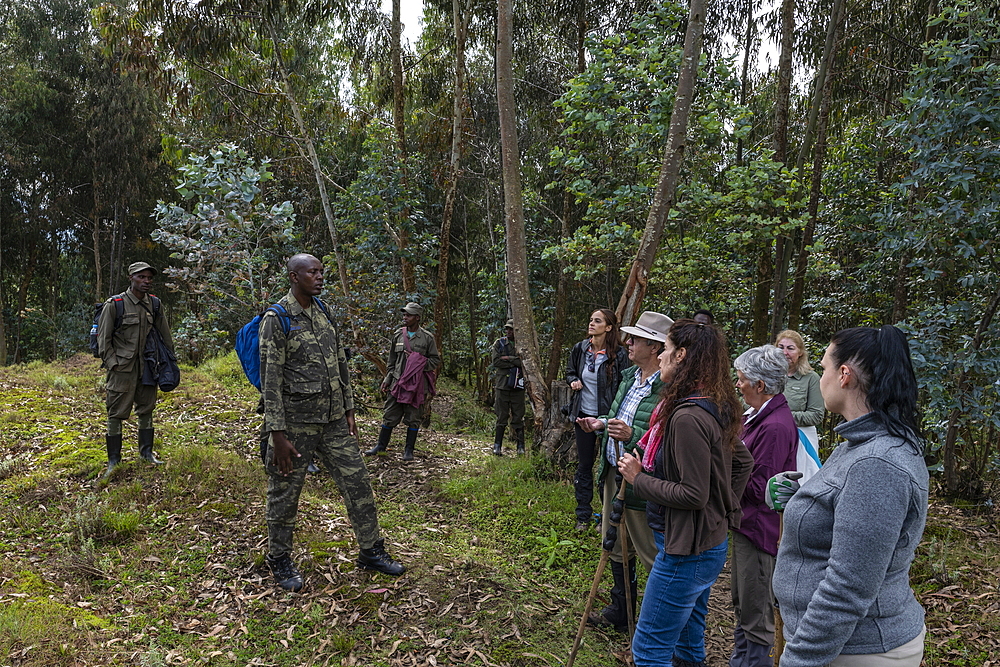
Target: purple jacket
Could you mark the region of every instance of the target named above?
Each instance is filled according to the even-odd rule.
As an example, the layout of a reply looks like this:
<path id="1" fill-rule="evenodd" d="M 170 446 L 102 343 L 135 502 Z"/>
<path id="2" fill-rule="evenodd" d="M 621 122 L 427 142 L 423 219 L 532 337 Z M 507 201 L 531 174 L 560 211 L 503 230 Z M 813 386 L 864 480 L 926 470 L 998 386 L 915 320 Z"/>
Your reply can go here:
<path id="1" fill-rule="evenodd" d="M 741 500 L 743 515 L 740 526 L 736 531 L 749 539 L 756 548 L 776 556 L 779 531 L 779 515 L 765 505 L 765 496 L 768 479 L 781 472 L 796 469 L 796 455 L 798 444 L 798 430 L 784 394 L 777 394 L 767 404 L 760 413 L 748 420 L 745 416 L 742 439 L 754 459 L 755 464 Z"/>
<path id="2" fill-rule="evenodd" d="M 396 383 L 390 393 L 399 403 L 412 405 L 416 407 L 422 406 L 429 394 L 430 398 L 435 395 L 435 375 L 433 370 L 427 368 L 428 364 L 428 359 L 419 353 L 412 350 L 407 358 L 403 373 Z"/>

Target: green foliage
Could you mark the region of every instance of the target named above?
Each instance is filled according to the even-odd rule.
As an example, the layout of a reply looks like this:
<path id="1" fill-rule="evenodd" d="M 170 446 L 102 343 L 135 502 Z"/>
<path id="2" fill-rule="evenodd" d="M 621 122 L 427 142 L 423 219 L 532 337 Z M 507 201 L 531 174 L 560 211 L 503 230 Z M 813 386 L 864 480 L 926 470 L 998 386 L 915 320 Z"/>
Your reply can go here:
<path id="1" fill-rule="evenodd" d="M 887 213 L 886 248 L 910 253 L 912 278 L 924 294 L 924 306 L 908 320 L 914 341 L 916 367 L 927 402 L 926 422 L 934 449 L 941 445 L 948 423 L 954 418 L 962 443 L 958 451 L 964 478 L 962 491 L 973 496 L 982 495 L 985 472 L 1000 470 L 1000 458 L 990 450 L 1000 428 L 998 375 L 1000 371 L 999 325 L 995 308 L 1000 296 L 1000 253 L 996 241 L 1000 234 L 1000 111 L 1000 22 L 977 3 L 961 2 L 931 21 L 937 38 L 925 45 L 925 63 L 915 68 L 904 99 L 905 112 L 890 130 L 907 144 L 913 169 L 896 187 L 897 200 Z"/>
<path id="2" fill-rule="evenodd" d="M 541 553 L 545 556 L 544 569 L 550 569 L 559 557 L 561 548 L 564 547 L 573 546 L 577 542 L 567 539 L 560 539 L 554 528 L 550 528 L 549 534 L 545 536 L 536 536 L 535 539 L 541 544 Z"/>
<path id="3" fill-rule="evenodd" d="M 180 265 L 162 270 L 170 279 L 169 287 L 182 291 L 195 318 L 185 320 L 180 341 L 192 360 L 197 361 L 218 352 L 221 332 L 216 325 L 232 329 L 263 309 L 282 289 L 283 262 L 292 252 L 296 239 L 294 211 L 290 201 L 268 204 L 264 185 L 273 178 L 267 159 L 257 161 L 235 145 L 223 143 L 205 155 L 190 155 L 186 164 L 180 167 L 176 190 L 181 199 L 179 204 L 158 203 L 154 213 L 158 226 L 151 237 L 172 250 L 171 256 Z"/>
<path id="4" fill-rule="evenodd" d="M 542 257 L 560 256 L 567 260 L 577 280 L 593 276 L 611 268 L 626 266 L 643 230 L 659 172 L 673 106 L 682 49 L 676 38 L 686 18 L 686 10 L 672 3 L 663 3 L 635 19 L 624 33 L 587 41 L 591 56 L 586 71 L 569 81 L 569 88 L 554 105 L 562 112 L 562 145 L 552 148 L 549 159 L 558 179 L 547 187 L 565 187 L 585 209 L 584 225 L 575 230 L 572 239 L 546 249 Z M 715 152 L 736 133 L 742 132 L 742 112 L 733 101 L 737 85 L 725 62 L 709 67 L 707 60 L 702 63 L 691 123 L 689 157 L 703 150 Z M 697 169 L 698 159 L 688 159 L 692 169 Z"/>

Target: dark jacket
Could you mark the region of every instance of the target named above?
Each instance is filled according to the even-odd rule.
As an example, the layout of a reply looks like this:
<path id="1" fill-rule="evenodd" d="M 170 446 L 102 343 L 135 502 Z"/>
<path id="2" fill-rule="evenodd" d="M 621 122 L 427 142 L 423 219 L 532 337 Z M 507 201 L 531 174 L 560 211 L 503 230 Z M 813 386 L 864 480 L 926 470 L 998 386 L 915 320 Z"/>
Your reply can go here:
<path id="1" fill-rule="evenodd" d="M 495 388 L 504 390 L 517 389 L 510 381 L 516 377 L 518 370 L 523 368 L 522 363 L 513 343 L 505 336 L 496 340 L 492 347 L 492 364 L 495 370 L 494 376 Z M 504 356 L 510 357 L 510 359 L 500 359 Z M 521 390 L 525 389 L 522 382 Z"/>
<path id="2" fill-rule="evenodd" d="M 636 477 L 634 483 L 636 494 L 647 500 L 647 518 L 652 529 L 664 531 L 665 553 L 677 556 L 694 555 L 716 546 L 726 538 L 728 530 L 739 526 L 741 513 L 739 501 L 752 470 L 753 460 L 745 446 L 738 440 L 732 450 L 724 440 L 721 425 L 708 410 L 693 402 L 683 402 L 674 409 L 669 419 L 663 441 L 656 457 L 654 476 L 643 472 Z"/>
<path id="3" fill-rule="evenodd" d="M 736 531 L 748 538 L 756 548 L 775 556 L 777 552 L 780 519 L 778 514 L 766 506 L 765 497 L 768 480 L 780 472 L 795 469 L 798 440 L 798 430 L 784 395 L 777 393 L 749 423 L 744 416 L 743 442 L 754 458 L 753 471 L 742 496 L 741 505 L 743 512 L 740 526 Z"/>
<path id="4" fill-rule="evenodd" d="M 406 327 L 396 329 L 390 343 L 389 353 L 387 363 L 387 373 L 384 381 L 387 385 L 390 392 L 403 374 L 409 354 L 406 350 L 406 346 L 403 340 L 406 331 Z M 432 333 L 421 326 L 409 340 L 411 350 L 421 354 L 428 359 L 424 370 L 435 371 L 441 366 L 441 358 Z M 425 391 L 432 392 L 433 388 L 428 381 Z"/>
<path id="5" fill-rule="evenodd" d="M 167 348 L 173 352 L 173 346 L 169 327 L 161 306 L 155 318 L 152 301 L 148 296 L 140 300 L 129 289 L 120 295 L 123 300 L 123 315 L 120 328 L 115 329 L 116 310 L 114 306 L 109 307 L 110 299 L 106 302 L 99 319 L 98 336 L 99 353 L 108 370 L 106 381 L 108 391 L 123 392 L 135 388 L 140 379 L 135 363 L 143 363 L 143 353 L 149 331 L 154 327 L 158 330 Z"/>
<path id="6" fill-rule="evenodd" d="M 616 360 L 608 359 L 601 367 L 602 372 L 598 373 L 598 415 L 607 414 L 613 401 L 621 380 L 623 370 L 630 365 L 627 351 L 624 346 L 618 346 Z M 587 338 L 576 344 L 571 350 L 566 370 L 566 380 L 568 384 L 581 379 L 587 350 L 591 340 Z M 573 422 L 580 414 L 581 391 L 574 391 L 568 418 Z"/>
<path id="7" fill-rule="evenodd" d="M 638 442 L 642 436 L 648 429 L 652 412 L 659 401 L 659 395 L 664 383 L 657 377 L 653 380 L 650 394 L 641 400 L 632 421 L 632 436 L 628 442 L 623 444 L 623 448 L 626 452 L 634 453 Z M 619 390 L 608 412 L 600 418 L 615 418 L 622 402 L 635 383 L 634 372 L 636 366 L 631 366 L 623 371 L 624 376 L 619 386 Z M 606 429 L 601 435 L 601 444 L 597 475 L 596 479 L 601 480 L 610 466 L 606 457 L 606 450 L 609 439 Z M 646 507 L 646 501 L 636 496 L 632 485 L 626 483 L 626 492 L 625 501 L 627 508 L 643 511 Z"/>

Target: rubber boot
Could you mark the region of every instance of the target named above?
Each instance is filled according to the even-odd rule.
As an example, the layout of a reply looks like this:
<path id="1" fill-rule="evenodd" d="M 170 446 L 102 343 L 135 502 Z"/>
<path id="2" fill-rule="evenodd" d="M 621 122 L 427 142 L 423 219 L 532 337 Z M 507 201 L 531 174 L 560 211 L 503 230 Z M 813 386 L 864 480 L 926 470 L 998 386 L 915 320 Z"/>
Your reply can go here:
<path id="1" fill-rule="evenodd" d="M 501 426 L 496 426 L 495 428 L 493 450 L 493 454 L 497 456 L 502 456 L 502 446 L 504 434 L 506 429 L 506 424 Z"/>
<path id="2" fill-rule="evenodd" d="M 154 434 L 154 429 L 138 429 L 138 436 L 140 457 L 150 463 L 156 465 L 160 465 L 164 462 L 157 458 L 153 450 Z"/>
<path id="3" fill-rule="evenodd" d="M 747 639 L 746 659 L 744 663 L 747 667 L 771 667 L 774 663 L 773 659 L 771 655 L 772 647 L 769 645 L 758 644 Z"/>
<path id="4" fill-rule="evenodd" d="M 524 428 L 522 427 L 520 428 L 515 428 L 514 430 L 516 445 L 517 449 L 516 450 L 517 455 L 525 455 L 525 439 Z"/>
<path id="5" fill-rule="evenodd" d="M 624 567 L 622 563 L 611 561 L 610 564 L 613 576 L 614 583 L 610 593 L 611 603 L 600 612 L 591 613 L 588 617 L 588 624 L 600 627 L 613 627 L 616 631 L 624 633 L 628 631 L 628 622 Z M 637 581 L 635 567 L 636 562 L 634 558 L 629 561 L 630 582 L 633 618 L 635 618 L 635 611 L 637 599 Z"/>
<path id="6" fill-rule="evenodd" d="M 387 449 L 391 435 L 393 429 L 381 426 L 378 442 L 374 447 L 364 452 L 365 456 L 375 455 Z"/>
<path id="7" fill-rule="evenodd" d="M 108 456 L 108 465 L 106 470 L 101 479 L 106 481 L 111 475 L 113 470 L 121 461 L 122 437 L 121 433 L 116 435 L 106 435 L 106 448 Z"/>
<path id="8" fill-rule="evenodd" d="M 737 625 L 734 631 L 734 650 L 729 660 L 729 667 L 744 667 L 746 664 L 747 648 L 747 641 L 743 629 Z"/>
<path id="9" fill-rule="evenodd" d="M 416 440 L 420 429 L 415 429 L 409 428 L 407 431 L 405 446 L 402 458 L 403 461 L 412 461 L 414 457 L 414 451 Z"/>

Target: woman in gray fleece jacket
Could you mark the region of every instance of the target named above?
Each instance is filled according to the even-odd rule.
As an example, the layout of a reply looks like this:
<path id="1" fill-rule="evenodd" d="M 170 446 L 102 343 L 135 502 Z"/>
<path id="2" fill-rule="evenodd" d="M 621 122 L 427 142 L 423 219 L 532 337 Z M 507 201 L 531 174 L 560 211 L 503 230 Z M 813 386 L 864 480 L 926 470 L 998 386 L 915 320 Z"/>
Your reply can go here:
<path id="1" fill-rule="evenodd" d="M 797 483 L 779 475 L 771 479 L 769 493 L 777 510 L 787 501 L 783 533 L 773 576 L 773 589 L 784 623 L 785 647 L 780 659 L 782 667 L 919 667 L 923 655 L 924 611 L 909 586 L 909 569 L 925 525 L 928 501 L 928 475 L 922 454 L 916 405 L 917 388 L 905 335 L 889 325 L 876 329 L 858 327 L 835 334 L 822 360 L 823 374 L 820 385 L 826 407 L 847 420 L 835 430 L 845 441 L 840 443 L 820 471 L 794 492 Z"/>

